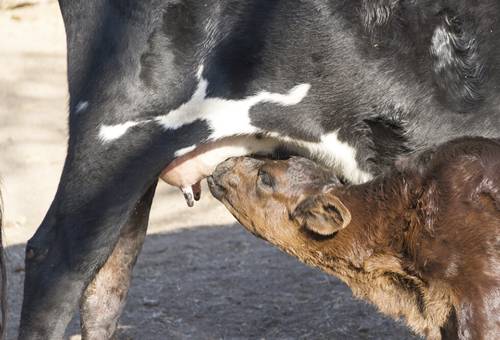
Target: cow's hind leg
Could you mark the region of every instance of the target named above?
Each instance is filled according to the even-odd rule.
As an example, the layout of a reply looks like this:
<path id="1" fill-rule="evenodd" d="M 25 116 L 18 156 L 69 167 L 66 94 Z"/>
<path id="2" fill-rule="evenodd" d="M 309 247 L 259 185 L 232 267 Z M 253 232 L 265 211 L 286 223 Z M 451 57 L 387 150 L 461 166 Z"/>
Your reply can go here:
<path id="1" fill-rule="evenodd" d="M 144 242 L 148 224 L 150 209 L 156 186 L 153 186 L 140 200 L 122 231 L 119 239 L 111 255 L 86 289 L 81 299 L 80 308 L 82 339 L 103 340 L 112 339 L 115 334 L 120 316 L 125 305 L 134 265 Z"/>

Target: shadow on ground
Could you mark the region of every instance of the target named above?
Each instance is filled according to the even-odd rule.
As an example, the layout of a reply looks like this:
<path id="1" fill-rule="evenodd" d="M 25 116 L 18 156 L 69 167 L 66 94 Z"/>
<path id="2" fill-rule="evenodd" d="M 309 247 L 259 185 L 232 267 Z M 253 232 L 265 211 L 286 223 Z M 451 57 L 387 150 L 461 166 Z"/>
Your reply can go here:
<path id="1" fill-rule="evenodd" d="M 135 275 L 127 306 L 121 321 L 119 339 L 265 339 L 415 339 L 402 324 L 383 317 L 370 306 L 353 298 L 348 288 L 336 279 L 304 265 L 244 231 L 240 226 L 234 226 L 190 228 L 171 233 L 149 235 L 135 270 Z M 18 322 L 22 276 L 23 246 L 15 246 L 7 249 L 9 264 L 10 339 L 14 339 L 14 331 Z M 75 317 L 69 329 L 69 335 L 78 334 L 78 323 Z"/>

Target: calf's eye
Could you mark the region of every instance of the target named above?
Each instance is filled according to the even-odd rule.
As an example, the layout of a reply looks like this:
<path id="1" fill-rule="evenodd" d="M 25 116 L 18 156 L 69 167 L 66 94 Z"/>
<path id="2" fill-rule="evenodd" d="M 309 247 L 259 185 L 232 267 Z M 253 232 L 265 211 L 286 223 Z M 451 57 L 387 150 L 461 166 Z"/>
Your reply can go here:
<path id="1" fill-rule="evenodd" d="M 261 184 L 265 186 L 272 187 L 273 187 L 274 183 L 274 181 L 272 177 L 266 172 L 262 170 L 260 170 L 258 175 L 258 179 Z"/>

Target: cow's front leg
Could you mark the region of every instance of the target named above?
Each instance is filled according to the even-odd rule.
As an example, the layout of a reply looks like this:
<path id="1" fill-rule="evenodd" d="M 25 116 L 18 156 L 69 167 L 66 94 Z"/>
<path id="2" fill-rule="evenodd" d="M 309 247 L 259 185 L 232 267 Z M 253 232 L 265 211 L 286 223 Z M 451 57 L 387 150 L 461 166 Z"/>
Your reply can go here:
<path id="1" fill-rule="evenodd" d="M 82 339 L 103 340 L 112 339 L 117 329 L 118 321 L 125 306 L 132 275 L 132 271 L 145 239 L 149 218 L 150 209 L 156 186 L 152 186 L 137 204 L 129 220 L 122 230 L 120 237 L 111 255 L 84 292 L 80 305 L 80 311 L 82 334 Z"/>
<path id="2" fill-rule="evenodd" d="M 128 138 L 112 143 L 103 144 L 94 133 L 81 134 L 71 138 L 66 162 L 56 196 L 43 222 L 26 247 L 26 272 L 20 330 L 20 339 L 61 339 L 83 292 L 113 253 L 117 244 L 123 250 L 123 243 L 134 236 L 121 237 L 139 201 L 157 181 L 162 169 L 171 161 L 176 150 L 197 143 L 198 131 L 194 125 L 187 128 L 192 132 L 192 138 L 186 137 L 184 131 L 173 131 L 163 132 L 159 130 L 137 129 L 129 133 Z M 128 251 L 135 252 L 134 245 L 125 245 Z M 128 257 L 133 264 L 134 259 L 129 254 L 117 257 Z M 119 264 L 125 269 L 130 264 Z"/>

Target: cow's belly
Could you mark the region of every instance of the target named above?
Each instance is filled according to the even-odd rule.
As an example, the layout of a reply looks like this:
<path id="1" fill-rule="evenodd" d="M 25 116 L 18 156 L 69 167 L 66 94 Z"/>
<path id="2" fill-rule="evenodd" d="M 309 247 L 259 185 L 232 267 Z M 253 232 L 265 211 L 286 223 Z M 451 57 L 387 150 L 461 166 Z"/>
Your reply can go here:
<path id="1" fill-rule="evenodd" d="M 180 188 L 192 205 L 193 191 L 199 188 L 199 181 L 210 175 L 218 164 L 231 157 L 243 156 L 262 153 L 270 153 L 279 146 L 285 146 L 298 154 L 315 160 L 331 168 L 351 182 L 360 183 L 368 180 L 371 176 L 360 168 L 356 161 L 356 150 L 351 146 L 339 140 L 335 131 L 319 136 L 318 142 L 308 142 L 289 137 L 285 133 L 279 134 L 254 125 L 250 117 L 250 110 L 261 104 L 271 104 L 284 109 L 299 105 L 309 94 L 312 85 L 306 83 L 298 84 L 284 93 L 275 93 L 264 90 L 241 99 L 212 98 L 207 96 L 208 80 L 203 77 L 203 65 L 197 72 L 198 86 L 189 100 L 177 108 L 160 116 L 140 121 L 134 120 L 112 125 L 102 125 L 98 134 L 102 143 L 111 143 L 125 136 L 129 131 L 140 128 L 145 125 L 155 124 L 166 130 L 175 130 L 199 120 L 206 122 L 210 130 L 209 143 L 196 145 L 182 150 L 177 150 L 176 157 L 163 172 L 161 178 L 170 184 Z M 265 118 L 274 120 L 272 113 Z M 256 138 L 262 134 L 265 138 Z"/>

